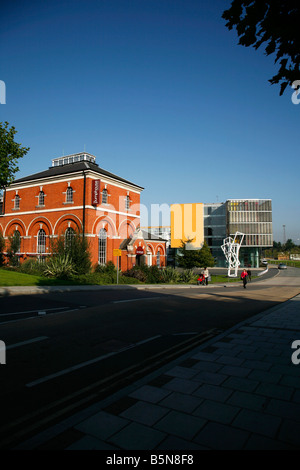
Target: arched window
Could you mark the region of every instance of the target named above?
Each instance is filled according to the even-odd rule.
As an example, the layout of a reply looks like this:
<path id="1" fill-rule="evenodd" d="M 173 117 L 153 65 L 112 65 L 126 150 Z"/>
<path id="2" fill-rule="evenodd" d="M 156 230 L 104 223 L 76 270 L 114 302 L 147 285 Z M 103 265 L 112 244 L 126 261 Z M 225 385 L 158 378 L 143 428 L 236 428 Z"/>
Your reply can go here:
<path id="1" fill-rule="evenodd" d="M 13 236 L 14 241 L 14 245 L 15 253 L 19 253 L 20 252 L 21 242 L 21 235 L 19 231 L 17 230 L 15 230 Z"/>
<path id="2" fill-rule="evenodd" d="M 43 206 L 44 204 L 44 196 L 45 196 L 43 191 L 40 191 L 39 193 L 38 204 L 39 206 Z"/>
<path id="3" fill-rule="evenodd" d="M 20 197 L 17 193 L 15 196 L 14 203 L 14 209 L 19 209 L 20 207 Z"/>
<path id="4" fill-rule="evenodd" d="M 102 194 L 102 203 L 105 204 L 107 203 L 108 196 L 107 189 L 103 189 Z"/>
<path id="5" fill-rule="evenodd" d="M 44 230 L 42 229 L 40 229 L 38 233 L 37 240 L 37 253 L 45 253 L 46 251 L 46 234 Z"/>
<path id="6" fill-rule="evenodd" d="M 66 194 L 66 202 L 68 203 L 72 203 L 73 201 L 73 191 L 72 187 L 69 186 L 67 189 Z"/>
<path id="7" fill-rule="evenodd" d="M 161 256 L 160 249 L 158 249 L 157 254 L 157 266 L 160 267 L 160 258 Z"/>
<path id="8" fill-rule="evenodd" d="M 99 233 L 99 242 L 98 257 L 98 261 L 100 265 L 105 265 L 107 261 L 107 233 L 105 229 L 103 228 L 102 228 Z"/>
<path id="9" fill-rule="evenodd" d="M 72 242 L 74 238 L 75 234 L 74 228 L 68 227 L 65 233 L 65 247 L 68 248 L 72 245 Z"/>

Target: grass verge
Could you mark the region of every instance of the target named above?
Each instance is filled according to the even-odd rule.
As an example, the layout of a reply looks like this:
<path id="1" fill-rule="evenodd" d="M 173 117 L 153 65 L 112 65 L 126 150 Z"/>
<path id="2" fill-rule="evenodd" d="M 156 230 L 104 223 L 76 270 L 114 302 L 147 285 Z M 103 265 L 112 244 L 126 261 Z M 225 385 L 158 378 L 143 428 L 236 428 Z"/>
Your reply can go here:
<path id="1" fill-rule="evenodd" d="M 85 275 L 77 276 L 72 279 L 67 280 L 65 279 L 49 278 L 39 275 L 21 273 L 15 270 L 0 268 L 0 286 L 6 287 L 9 286 L 39 286 L 72 285 L 109 285 L 117 283 L 116 274 L 111 275 L 96 273 L 92 273 Z M 229 278 L 225 275 L 212 275 L 209 284 L 220 283 L 237 282 L 241 280 L 238 278 Z M 143 283 L 131 277 L 120 275 L 119 278 L 119 284 L 143 284 Z M 184 283 L 178 283 L 179 285 Z M 195 283 L 190 284 L 196 284 L 196 280 Z"/>

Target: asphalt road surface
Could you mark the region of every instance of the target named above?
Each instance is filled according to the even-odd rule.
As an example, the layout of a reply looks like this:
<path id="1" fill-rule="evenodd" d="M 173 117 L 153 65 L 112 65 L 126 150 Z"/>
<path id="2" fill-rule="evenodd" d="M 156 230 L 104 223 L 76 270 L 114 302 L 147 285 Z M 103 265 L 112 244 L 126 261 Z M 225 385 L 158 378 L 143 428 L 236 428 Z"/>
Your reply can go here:
<path id="1" fill-rule="evenodd" d="M 0 397 L 2 406 L 0 429 L 0 448 L 5 448 L 23 438 L 92 402 L 106 396 L 190 348 L 246 319 L 294 296 L 300 292 L 300 270 L 293 268 L 280 272 L 273 267 L 274 277 L 268 275 L 264 280 L 250 282 L 245 290 L 239 281 L 236 285 L 200 286 L 196 288 L 168 287 L 104 289 L 97 291 L 79 291 L 50 294 L 6 296 L 0 298 L 0 339 L 6 343 L 6 364 L 0 367 L 1 380 Z"/>

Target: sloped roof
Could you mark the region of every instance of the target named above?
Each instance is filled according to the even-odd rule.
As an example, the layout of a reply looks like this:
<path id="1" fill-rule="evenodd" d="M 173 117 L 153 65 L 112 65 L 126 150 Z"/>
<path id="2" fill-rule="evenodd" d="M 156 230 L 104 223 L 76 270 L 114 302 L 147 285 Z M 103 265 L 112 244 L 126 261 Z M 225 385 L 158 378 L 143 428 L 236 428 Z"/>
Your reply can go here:
<path id="1" fill-rule="evenodd" d="M 150 241 L 165 242 L 168 241 L 164 239 L 154 235 L 150 233 L 143 230 L 141 230 L 143 237 L 143 238 L 145 242 Z M 126 249 L 128 245 L 134 238 L 135 237 L 130 237 L 128 238 L 123 240 L 121 243 L 119 248 L 122 250 Z"/>
<path id="2" fill-rule="evenodd" d="M 132 185 L 142 190 L 145 189 L 144 188 L 116 175 L 105 170 L 101 168 L 95 163 L 85 161 L 81 161 L 60 166 L 51 167 L 47 170 L 40 172 L 21 178 L 15 180 L 12 184 L 19 183 L 34 181 L 34 180 L 46 178 L 53 177 L 76 172 L 80 173 L 86 170 L 90 170 L 95 172 L 99 174 L 99 176 L 105 176 L 116 180 L 125 183 Z"/>
<path id="3" fill-rule="evenodd" d="M 150 240 L 155 241 L 159 241 L 164 242 L 169 241 L 158 236 L 143 230 L 142 231 L 144 239 L 145 240 L 149 241 Z"/>

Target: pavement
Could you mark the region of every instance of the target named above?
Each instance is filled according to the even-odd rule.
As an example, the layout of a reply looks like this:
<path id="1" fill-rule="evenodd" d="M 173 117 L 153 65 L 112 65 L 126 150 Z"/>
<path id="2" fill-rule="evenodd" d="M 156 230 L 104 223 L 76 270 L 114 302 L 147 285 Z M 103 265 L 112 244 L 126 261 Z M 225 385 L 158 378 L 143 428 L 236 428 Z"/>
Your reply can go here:
<path id="1" fill-rule="evenodd" d="M 22 443 L 16 449 L 37 450 L 43 449 L 62 450 L 103 450 L 109 455 L 118 456 L 120 451 L 176 451 L 219 450 L 300 450 L 300 294 L 295 297 L 249 319 L 218 335 L 161 368 L 107 398 L 92 405 Z"/>

